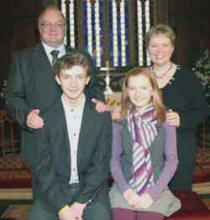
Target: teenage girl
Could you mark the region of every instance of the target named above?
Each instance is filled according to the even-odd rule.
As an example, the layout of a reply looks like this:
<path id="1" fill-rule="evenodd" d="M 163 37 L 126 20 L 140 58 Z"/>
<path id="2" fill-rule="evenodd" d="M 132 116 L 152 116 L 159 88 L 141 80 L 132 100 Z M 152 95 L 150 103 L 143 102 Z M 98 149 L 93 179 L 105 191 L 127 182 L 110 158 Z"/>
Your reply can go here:
<path id="1" fill-rule="evenodd" d="M 110 191 L 110 196 L 112 211 L 112 220 L 138 220 L 142 219 L 153 220 L 159 220 L 164 219 L 164 216 L 169 216 L 180 208 L 180 201 L 172 194 L 168 188 L 168 184 L 174 174 L 178 164 L 176 144 L 176 131 L 174 126 L 171 126 L 165 122 L 166 116 L 166 111 L 162 103 L 161 94 L 153 74 L 145 68 L 138 67 L 129 71 L 124 80 L 122 93 L 121 108 L 121 115 L 117 122 L 113 122 L 113 143 L 111 163 L 111 170 L 114 181 Z"/>

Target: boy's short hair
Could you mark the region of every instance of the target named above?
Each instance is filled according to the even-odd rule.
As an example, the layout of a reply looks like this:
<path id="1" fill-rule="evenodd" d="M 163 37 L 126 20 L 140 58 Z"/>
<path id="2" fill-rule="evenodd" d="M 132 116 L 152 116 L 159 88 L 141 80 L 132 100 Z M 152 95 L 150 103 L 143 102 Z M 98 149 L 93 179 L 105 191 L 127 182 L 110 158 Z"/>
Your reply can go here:
<path id="1" fill-rule="evenodd" d="M 60 77 L 60 74 L 62 70 L 70 69 L 74 66 L 82 66 L 82 67 L 87 69 L 87 77 L 91 76 L 90 75 L 90 63 L 88 58 L 82 52 L 74 51 L 70 53 L 68 53 L 66 54 L 57 60 L 54 66 L 54 72 L 55 76 Z"/>

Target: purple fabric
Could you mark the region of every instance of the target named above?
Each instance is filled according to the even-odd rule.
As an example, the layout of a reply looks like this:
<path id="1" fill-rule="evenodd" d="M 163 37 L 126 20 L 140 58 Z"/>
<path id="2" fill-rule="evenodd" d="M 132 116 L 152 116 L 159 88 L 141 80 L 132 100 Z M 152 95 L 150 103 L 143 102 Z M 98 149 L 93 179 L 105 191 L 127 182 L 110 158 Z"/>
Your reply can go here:
<path id="1" fill-rule="evenodd" d="M 165 218 L 162 214 L 153 212 L 139 212 L 126 209 L 118 208 L 116 208 L 112 210 L 112 220 L 163 220 Z"/>
<path id="2" fill-rule="evenodd" d="M 121 129 L 121 125 L 116 123 L 113 123 L 113 127 L 112 131 L 113 133 L 112 146 L 112 153 L 110 165 L 111 169 L 112 176 L 117 184 L 120 191 L 122 193 L 128 189 L 130 188 L 130 186 L 126 180 L 122 171 L 120 164 L 120 158 L 122 153 L 121 140 L 121 135 L 120 131 Z"/>
<path id="3" fill-rule="evenodd" d="M 155 200 L 157 200 L 162 192 L 167 186 L 169 182 L 173 176 L 177 167 L 178 162 L 176 146 L 176 131 L 175 127 L 169 125 L 165 123 L 164 122 L 164 127 L 166 131 L 166 137 L 164 149 L 165 149 L 165 159 L 164 166 L 160 175 L 154 185 L 149 188 L 148 192 L 152 197 Z M 122 171 L 120 164 L 120 160 L 122 151 L 121 142 L 121 125 L 115 123 L 113 126 L 113 138 L 112 153 L 111 164 L 110 162 L 112 175 L 118 187 L 121 192 L 122 193 L 128 189 L 130 188 L 130 186 L 126 180 Z"/>

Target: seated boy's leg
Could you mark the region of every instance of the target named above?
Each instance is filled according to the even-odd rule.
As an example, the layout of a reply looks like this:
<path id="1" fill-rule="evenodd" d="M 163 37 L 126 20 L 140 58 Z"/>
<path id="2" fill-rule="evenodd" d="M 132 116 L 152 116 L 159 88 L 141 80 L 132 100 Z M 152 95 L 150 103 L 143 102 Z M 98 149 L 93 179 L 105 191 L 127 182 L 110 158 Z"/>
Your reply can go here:
<path id="1" fill-rule="evenodd" d="M 111 220 L 111 211 L 109 206 L 107 204 L 107 206 L 101 203 L 96 201 L 97 202 L 91 202 L 85 209 L 83 215 L 83 220 Z"/>
<path id="2" fill-rule="evenodd" d="M 39 200 L 37 199 L 36 199 L 33 205 L 29 211 L 28 210 L 27 216 L 27 220 L 58 220 L 58 217 L 57 216 L 52 214 L 48 212 L 44 209 L 42 207 Z"/>
<path id="3" fill-rule="evenodd" d="M 88 204 L 84 210 L 83 215 L 83 220 L 111 220 L 111 213 L 109 195 L 109 191 L 108 182 L 104 182 L 106 183 L 102 184 L 100 190 L 95 198 Z"/>

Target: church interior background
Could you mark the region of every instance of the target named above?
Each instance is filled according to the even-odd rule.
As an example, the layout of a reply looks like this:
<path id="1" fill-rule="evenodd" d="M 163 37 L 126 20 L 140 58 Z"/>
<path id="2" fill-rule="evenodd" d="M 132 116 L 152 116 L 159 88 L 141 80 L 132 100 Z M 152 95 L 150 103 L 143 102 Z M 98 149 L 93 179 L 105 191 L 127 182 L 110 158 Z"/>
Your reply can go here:
<path id="1" fill-rule="evenodd" d="M 54 0 L 58 5 L 66 16 L 67 20 L 67 27 L 66 44 L 77 48 L 86 50 L 92 55 L 95 65 L 98 69 L 98 77 L 101 83 L 101 87 L 109 94 L 113 92 L 116 93 L 120 92 L 121 86 L 121 79 L 127 70 L 135 66 L 150 66 L 151 62 L 147 54 L 145 40 L 146 33 L 153 24 L 160 23 L 168 23 L 173 27 L 177 35 L 176 48 L 173 57 L 174 62 L 190 69 L 195 68 L 205 72 L 206 76 L 210 74 L 210 60 L 208 50 L 210 50 L 210 25 L 209 0 L 184 0 L 180 1 L 172 0 Z M 50 2 L 46 0 L 8 0 L 1 2 L 0 13 L 0 48 L 2 53 L 0 53 L 0 111 L 4 109 L 4 102 L 5 90 L 11 54 L 15 51 L 34 45 L 39 41 L 39 36 L 37 26 L 37 15 L 42 5 Z M 201 158 L 210 144 L 209 129 L 209 123 L 208 121 L 201 125 L 198 134 L 198 143 L 202 150 Z M 15 141 L 19 139 L 19 129 L 17 125 L 13 124 Z M 202 56 L 206 57 L 204 63 L 202 67 L 196 67 L 196 63 Z M 205 88 L 207 97 L 209 97 L 209 88 L 210 76 Z M 0 149 L 2 156 L 2 147 Z M 207 66 L 205 70 L 203 66 Z M 210 193 L 210 185 L 208 189 Z M 10 153 L 11 149 L 7 151 Z"/>

